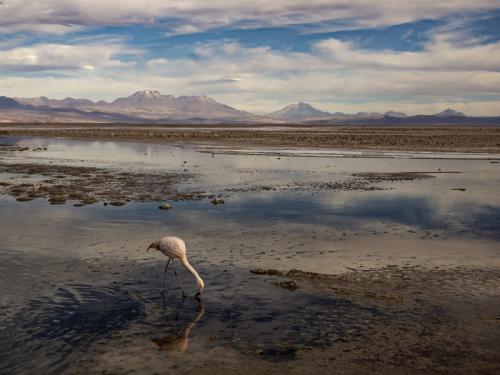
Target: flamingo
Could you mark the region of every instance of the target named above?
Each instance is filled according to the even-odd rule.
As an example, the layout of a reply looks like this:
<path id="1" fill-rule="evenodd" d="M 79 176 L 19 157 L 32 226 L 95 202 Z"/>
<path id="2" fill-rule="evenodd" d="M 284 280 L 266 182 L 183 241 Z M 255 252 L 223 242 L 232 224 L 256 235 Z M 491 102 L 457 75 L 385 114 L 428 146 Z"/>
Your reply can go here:
<path id="1" fill-rule="evenodd" d="M 177 257 L 183 265 L 194 277 L 196 281 L 198 291 L 195 296 L 198 300 L 204 288 L 204 282 L 194 268 L 190 264 L 187 259 L 185 242 L 181 238 L 170 236 L 165 236 L 150 244 L 146 250 L 147 252 L 152 248 L 159 251 L 168 257 L 168 259 L 164 271 L 162 294 L 165 294 L 165 288 L 166 276 L 169 264 L 172 260 L 172 266 L 175 274 L 178 281 L 184 297 L 186 296 L 179 276 L 176 270 L 174 261 Z"/>

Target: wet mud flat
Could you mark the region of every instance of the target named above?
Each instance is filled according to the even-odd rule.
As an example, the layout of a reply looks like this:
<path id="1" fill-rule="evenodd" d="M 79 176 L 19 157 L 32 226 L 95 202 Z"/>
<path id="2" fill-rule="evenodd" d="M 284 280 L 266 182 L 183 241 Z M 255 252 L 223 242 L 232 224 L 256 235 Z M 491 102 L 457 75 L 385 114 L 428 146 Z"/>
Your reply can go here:
<path id="1" fill-rule="evenodd" d="M 208 199 L 214 204 L 223 204 L 224 200 L 220 197 L 226 197 L 236 193 L 245 192 L 274 191 L 321 191 L 326 190 L 335 191 L 363 191 L 384 190 L 385 188 L 373 185 L 368 179 L 356 178 L 329 183 L 324 182 L 295 183 L 272 185 L 255 185 L 243 187 L 230 187 L 221 191 L 216 195 L 202 191 L 178 191 L 176 185 L 196 177 L 190 174 L 166 173 L 161 174 L 118 172 L 99 168 L 79 167 L 56 165 L 28 164 L 0 164 L 0 172 L 38 177 L 36 182 L 20 182 L 19 178 L 11 177 L 16 182 L 5 179 L 0 180 L 0 194 L 6 194 L 16 197 L 16 201 L 23 202 L 39 198 L 46 198 L 50 204 L 63 204 L 70 200 L 77 207 L 98 203 L 103 203 L 121 207 L 131 201 L 140 202 L 179 201 Z M 169 207 L 167 204 L 159 207 Z"/>
<path id="2" fill-rule="evenodd" d="M 329 182 L 312 181 L 308 182 L 293 182 L 270 185 L 250 185 L 243 187 L 228 187 L 215 194 L 201 190 L 180 191 L 177 187 L 183 183 L 196 181 L 197 175 L 187 169 L 181 172 L 128 172 L 103 168 L 54 164 L 50 163 L 21 163 L 0 161 L 0 173 L 4 173 L 4 178 L 0 178 L 0 194 L 7 194 L 15 197 L 17 201 L 24 202 L 39 198 L 46 198 L 50 204 L 63 204 L 70 200 L 76 207 L 99 203 L 121 206 L 129 202 L 152 202 L 208 199 L 214 204 L 225 203 L 222 198 L 243 192 L 278 191 L 368 191 L 388 189 L 377 185 L 376 182 L 387 181 L 409 180 L 434 177 L 429 174 L 406 172 L 383 174 L 353 174 L 351 178 Z M 0 145 L 0 156 L 29 151 L 29 148 L 10 145 Z M 30 151 L 43 152 L 41 148 Z"/>
<path id="3" fill-rule="evenodd" d="M 358 270 L 342 275 L 324 275 L 293 270 L 286 272 L 274 270 L 252 270 L 257 274 L 271 276 L 293 282 L 294 290 L 303 288 L 321 291 L 340 298 L 344 298 L 357 305 L 369 306 L 383 313 L 366 325 L 372 328 L 369 335 L 362 335 L 339 345 L 333 344 L 330 349 L 335 362 L 342 368 L 342 363 L 348 368 L 358 363 L 358 371 L 386 371 L 395 373 L 410 371 L 469 373 L 474 372 L 496 372 L 500 370 L 500 354 L 497 349 L 500 342 L 500 269 L 491 270 L 463 268 L 449 269 L 427 269 L 419 267 L 390 267 L 362 271 Z M 278 287 L 287 287 L 287 283 L 277 283 Z"/>
<path id="4" fill-rule="evenodd" d="M 498 165 L 487 160 L 422 160 L 399 158 L 345 158 L 262 155 L 210 155 L 195 148 L 143 143 L 32 139 L 5 139 L 10 145 L 0 147 L 0 331 L 0 373 L 131 374 L 180 373 L 221 374 L 314 373 L 323 374 L 400 373 L 498 373 L 500 369 L 499 346 L 500 331 L 500 259 L 498 250 L 500 215 Z M 191 274 L 178 267 L 189 297 L 183 300 L 174 275 L 167 275 L 167 295 L 160 295 L 165 257 L 144 252 L 153 239 L 169 234 L 186 239 L 190 260 L 207 284 L 201 303 L 195 299 Z M 166 200 L 180 199 L 168 213 L 156 208 Z M 223 200 L 225 204 L 209 204 L 210 196 Z M 77 194 L 93 199 L 87 205 Z M 52 197 L 62 197 L 59 205 Z"/>
<path id="5" fill-rule="evenodd" d="M 312 373 L 329 374 L 334 373 L 351 374 L 372 372 L 379 373 L 497 373 L 500 369 L 500 354 L 497 349 L 500 342 L 500 271 L 469 268 L 448 269 L 394 266 L 381 269 L 359 270 L 337 275 L 325 275 L 294 270 L 288 271 L 256 269 L 246 276 L 230 271 L 222 275 L 211 268 L 204 272 L 215 276 L 210 281 L 214 291 L 219 291 L 226 284 L 231 284 L 234 294 L 218 296 L 209 291 L 200 304 L 192 298 L 181 300 L 175 290 L 168 293 L 166 304 L 152 291 L 146 299 L 150 305 L 144 308 L 144 318 L 91 345 L 68 369 L 68 373 L 100 373 L 104 369 L 110 373 L 214 373 L 266 374 L 285 371 L 293 374 Z M 295 288 L 285 287 L 291 282 L 295 283 Z"/>
<path id="6" fill-rule="evenodd" d="M 172 274 L 167 279 L 167 294 L 160 295 L 162 264 L 134 262 L 113 263 L 93 258 L 56 265 L 58 277 L 73 279 L 62 287 L 37 286 L 25 305 L 0 324 L 1 370 L 8 373 L 53 372 L 68 374 L 153 374 L 157 373 L 244 374 L 290 373 L 355 374 L 372 372 L 393 374 L 408 373 L 442 374 L 497 373 L 500 368 L 500 355 L 497 350 L 500 338 L 500 269 L 481 269 L 469 267 L 436 268 L 390 266 L 376 269 L 354 270 L 336 276 L 293 270 L 222 268 L 214 265 L 196 265 L 209 285 L 200 303 L 191 294 L 184 300 Z M 295 288 L 287 287 L 293 281 Z"/>
<path id="7" fill-rule="evenodd" d="M 190 292 L 184 300 L 172 274 L 168 276 L 166 296 L 161 296 L 161 264 L 127 263 L 119 265 L 96 258 L 57 264 L 59 277 L 73 279 L 62 286 L 37 286 L 25 305 L 0 324 L 1 371 L 6 373 L 55 372 L 69 374 L 144 374 L 167 373 L 233 374 L 316 373 L 320 374 L 401 373 L 443 374 L 497 373 L 500 369 L 500 270 L 465 267 L 437 268 L 389 266 L 377 269 L 355 270 L 333 276 L 297 270 L 252 269 L 229 268 L 224 271 L 212 265 L 196 265 L 210 286 L 199 303 Z M 287 288 L 292 281 L 296 287 Z"/>
<path id="8" fill-rule="evenodd" d="M 57 165 L 27 164 L 0 164 L 0 172 L 38 177 L 37 182 L 20 182 L 18 178 L 14 177 L 18 182 L 11 182 L 7 180 L 0 181 L 0 193 L 12 195 L 20 202 L 46 197 L 50 204 L 63 204 L 71 200 L 74 206 L 78 207 L 99 202 L 116 206 L 121 206 L 131 201 L 146 202 L 156 202 L 164 200 L 195 200 L 207 198 L 203 192 L 181 192 L 174 188 L 176 184 L 194 177 L 188 174 L 169 173 L 155 174 L 120 172 L 98 168 L 86 167 L 76 167 Z"/>
<path id="9" fill-rule="evenodd" d="M 39 198 L 45 198 L 52 204 L 63 204 L 70 200 L 78 207 L 99 202 L 116 206 L 121 206 L 131 201 L 144 202 L 156 202 L 166 200 L 197 200 L 206 198 L 205 194 L 196 191 L 182 192 L 175 187 L 181 183 L 195 179 L 194 175 L 186 171 L 182 172 L 153 172 L 147 173 L 129 172 L 103 168 L 79 166 L 61 165 L 50 163 L 10 163 L 0 162 L 0 173 L 5 173 L 6 178 L 0 179 L 0 193 L 7 194 L 16 197 L 17 201 L 23 202 Z M 28 151 L 30 148 L 7 145 L 0 145 L 0 156 L 15 152 Z"/>
<path id="10" fill-rule="evenodd" d="M 192 142 L 228 143 L 238 145 L 255 145 L 321 147 L 344 149 L 373 149 L 427 151 L 500 152 L 500 127 L 447 127 L 443 126 L 427 127 L 406 127 L 388 126 L 384 127 L 368 126 L 324 126 L 296 127 L 285 125 L 281 131 L 279 126 L 273 125 L 269 131 L 263 125 L 233 129 L 229 126 L 165 126 L 130 125 L 130 126 L 106 124 L 99 125 L 91 124 L 0 124 L 0 136 L 12 136 L 16 135 L 58 137 L 124 140 L 146 140 L 156 142 L 177 142 L 181 141 Z"/>

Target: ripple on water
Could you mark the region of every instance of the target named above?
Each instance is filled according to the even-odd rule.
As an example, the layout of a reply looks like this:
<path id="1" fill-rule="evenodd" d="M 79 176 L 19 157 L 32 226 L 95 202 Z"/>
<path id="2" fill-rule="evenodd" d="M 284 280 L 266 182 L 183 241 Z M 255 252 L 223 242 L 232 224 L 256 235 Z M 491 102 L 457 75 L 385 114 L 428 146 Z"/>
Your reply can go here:
<path id="1" fill-rule="evenodd" d="M 179 305 L 179 290 L 170 290 L 166 298 L 170 319 L 165 319 L 161 299 L 156 290 L 143 290 L 139 293 L 150 303 L 150 310 L 143 322 L 150 326 L 156 341 L 165 341 L 165 337 L 172 336 L 171 328 L 176 328 L 177 333 L 189 327 L 190 336 L 195 341 L 203 342 L 207 349 L 218 346 L 229 347 L 244 353 L 259 353 L 263 358 L 288 360 L 294 357 L 297 350 L 317 348 L 321 349 L 355 338 L 368 337 L 376 327 L 376 322 L 389 318 L 388 313 L 370 305 L 362 305 L 341 297 L 308 290 L 299 290 L 292 292 L 275 286 L 265 281 L 251 278 L 245 278 L 245 273 L 222 272 L 203 270 L 210 288 L 202 300 L 201 306 L 191 297 Z M 227 285 L 233 285 L 232 294 L 220 294 L 218 288 L 227 288 Z M 200 308 L 204 310 L 203 317 L 194 319 Z"/>
<path id="2" fill-rule="evenodd" d="M 134 298 L 110 288 L 98 288 L 86 285 L 70 285 L 56 289 L 52 296 L 42 296 L 31 299 L 0 333 L 0 373 L 44 373 L 57 371 L 62 369 L 70 362 L 70 354 L 76 349 L 83 348 L 93 340 L 121 327 L 142 314 L 142 306 Z M 30 357 L 30 361 L 25 360 Z"/>

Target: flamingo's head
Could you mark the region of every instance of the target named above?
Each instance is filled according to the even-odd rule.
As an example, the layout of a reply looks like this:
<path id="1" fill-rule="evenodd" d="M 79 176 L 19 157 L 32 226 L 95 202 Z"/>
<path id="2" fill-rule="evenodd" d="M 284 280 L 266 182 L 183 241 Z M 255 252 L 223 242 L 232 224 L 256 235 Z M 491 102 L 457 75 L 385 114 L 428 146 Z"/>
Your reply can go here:
<path id="1" fill-rule="evenodd" d="M 195 297 L 199 302 L 201 299 L 201 295 L 203 291 L 205 286 L 203 280 L 200 278 L 198 278 L 197 281 L 197 287 L 198 291 L 195 296 Z"/>
<path id="2" fill-rule="evenodd" d="M 150 252 L 148 251 L 152 248 L 158 250 L 159 250 L 158 242 L 156 241 L 152 243 L 151 243 L 146 250 L 146 252 Z"/>
<path id="3" fill-rule="evenodd" d="M 203 280 L 200 278 L 201 279 L 197 280 L 197 283 L 198 293 L 202 294 L 200 293 L 202 293 L 205 286 Z"/>

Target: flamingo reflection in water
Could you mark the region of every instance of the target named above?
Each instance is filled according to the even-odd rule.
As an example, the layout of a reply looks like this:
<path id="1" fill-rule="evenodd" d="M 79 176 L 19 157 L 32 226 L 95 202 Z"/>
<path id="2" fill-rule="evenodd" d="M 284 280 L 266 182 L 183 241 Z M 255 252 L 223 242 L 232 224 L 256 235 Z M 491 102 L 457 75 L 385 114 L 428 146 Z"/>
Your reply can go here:
<path id="1" fill-rule="evenodd" d="M 173 333 L 157 339 L 153 338 L 152 337 L 152 341 L 162 350 L 169 352 L 179 353 L 183 353 L 187 351 L 189 346 L 189 336 L 192 330 L 195 326 L 197 322 L 201 319 L 204 313 L 204 308 L 202 304 L 198 304 L 196 314 L 192 320 L 178 333 Z"/>

